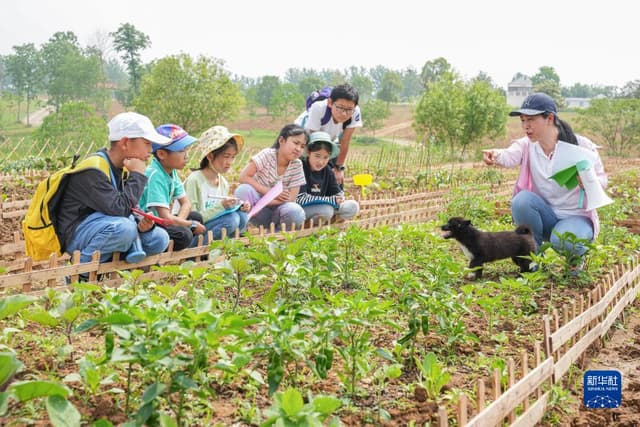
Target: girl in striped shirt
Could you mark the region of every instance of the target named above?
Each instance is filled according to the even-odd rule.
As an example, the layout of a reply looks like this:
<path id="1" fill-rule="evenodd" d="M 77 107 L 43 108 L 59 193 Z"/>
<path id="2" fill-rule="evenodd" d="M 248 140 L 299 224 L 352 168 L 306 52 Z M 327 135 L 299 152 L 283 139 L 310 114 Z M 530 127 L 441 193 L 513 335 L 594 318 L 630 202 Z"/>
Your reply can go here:
<path id="1" fill-rule="evenodd" d="M 254 225 L 268 227 L 273 222 L 278 230 L 282 222 L 288 227 L 293 223 L 298 229 L 305 221 L 305 214 L 303 208 L 295 202 L 300 186 L 306 183 L 302 165 L 299 158 L 308 140 L 308 136 L 303 128 L 295 124 L 288 124 L 282 128 L 273 146 L 262 150 L 251 158 L 249 162 L 241 172 L 239 178 L 240 184 L 234 193 L 238 199 L 249 201 L 253 207 L 263 195 L 276 185 L 278 181 L 282 181 L 283 191 L 273 200 L 251 218 L 250 222 Z"/>

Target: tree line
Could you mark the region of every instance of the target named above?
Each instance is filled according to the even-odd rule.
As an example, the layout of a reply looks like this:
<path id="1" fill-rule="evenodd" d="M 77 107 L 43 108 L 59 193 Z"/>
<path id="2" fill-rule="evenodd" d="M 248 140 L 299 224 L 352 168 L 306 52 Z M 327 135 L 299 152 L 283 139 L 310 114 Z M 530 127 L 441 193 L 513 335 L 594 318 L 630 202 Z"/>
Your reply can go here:
<path id="1" fill-rule="evenodd" d="M 89 130 L 106 120 L 112 98 L 147 115 L 155 122 L 176 122 L 195 133 L 208 128 L 212 122 L 220 123 L 235 119 L 243 107 L 253 115 L 261 108 L 274 119 L 290 120 L 300 112 L 310 92 L 324 86 L 348 82 L 358 89 L 366 126 L 374 132 L 388 115 L 390 103 L 407 102 L 415 105 L 414 126 L 420 143 L 448 143 L 452 154 L 456 146 L 464 152 L 468 146 L 486 136 L 495 137 L 504 132 L 506 117 L 505 93 L 484 71 L 465 81 L 446 59 L 441 57 L 426 61 L 421 69 L 394 70 L 382 65 L 370 68 L 351 66 L 342 70 L 324 69 L 290 68 L 283 77 L 269 75 L 253 78 L 230 74 L 222 60 L 205 56 L 194 58 L 185 53 L 161 58 L 146 64 L 141 61 L 141 52 L 152 44 L 150 38 L 129 23 L 123 23 L 112 33 L 97 33 L 92 43 L 82 47 L 73 31 L 57 32 L 38 48 L 32 43 L 12 47 L 14 52 L 0 57 L 0 117 L 9 102 L 17 106 L 16 121 L 29 114 L 33 100 L 43 95 L 57 113 L 48 117 L 36 136 L 43 138 L 96 138 L 102 134 Z M 547 93 L 562 107 L 566 96 L 589 97 L 600 95 L 610 101 L 596 103 L 601 115 L 610 115 L 612 111 L 635 111 L 634 100 L 623 105 L 615 99 L 640 98 L 640 80 L 630 82 L 621 88 L 579 84 L 563 88 L 554 67 L 542 66 L 532 77 L 517 73 L 513 78 L 530 78 L 535 90 Z M 631 118 L 627 127 L 636 125 L 635 118 Z"/>

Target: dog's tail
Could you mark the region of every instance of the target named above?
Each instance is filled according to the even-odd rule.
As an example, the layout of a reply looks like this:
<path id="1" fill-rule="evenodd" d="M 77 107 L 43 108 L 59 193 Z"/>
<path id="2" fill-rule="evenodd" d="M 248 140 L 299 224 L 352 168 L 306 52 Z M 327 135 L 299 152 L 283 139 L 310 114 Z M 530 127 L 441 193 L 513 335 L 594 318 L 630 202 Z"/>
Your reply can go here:
<path id="1" fill-rule="evenodd" d="M 531 235 L 532 233 L 531 228 L 527 225 L 519 225 L 515 230 L 516 233 L 522 235 Z"/>

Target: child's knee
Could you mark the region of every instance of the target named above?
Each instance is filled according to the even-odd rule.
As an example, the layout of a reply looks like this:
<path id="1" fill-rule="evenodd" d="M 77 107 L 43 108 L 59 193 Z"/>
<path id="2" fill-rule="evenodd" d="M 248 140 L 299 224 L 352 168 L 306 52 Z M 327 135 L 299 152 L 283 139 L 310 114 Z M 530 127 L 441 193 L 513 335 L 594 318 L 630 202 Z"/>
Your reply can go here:
<path id="1" fill-rule="evenodd" d="M 354 200 L 348 200 L 343 203 L 340 207 L 339 213 L 342 218 L 351 218 L 358 214 L 359 210 L 359 204 Z"/>
<path id="2" fill-rule="evenodd" d="M 111 225 L 112 227 L 112 231 L 114 236 L 118 236 L 121 240 L 126 241 L 133 242 L 138 236 L 137 222 L 125 217 L 115 217 Z"/>
<path id="3" fill-rule="evenodd" d="M 174 250 L 178 251 L 190 247 L 193 237 L 193 233 L 186 227 L 174 227 L 171 231 L 171 237 L 174 241 Z"/>

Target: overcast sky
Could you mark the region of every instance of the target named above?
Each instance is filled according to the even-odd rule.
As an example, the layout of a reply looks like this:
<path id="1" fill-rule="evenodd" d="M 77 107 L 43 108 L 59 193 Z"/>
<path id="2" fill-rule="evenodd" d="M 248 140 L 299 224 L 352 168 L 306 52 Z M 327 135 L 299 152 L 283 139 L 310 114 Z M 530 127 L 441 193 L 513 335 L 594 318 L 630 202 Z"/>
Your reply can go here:
<path id="1" fill-rule="evenodd" d="M 549 0 L 522 2 L 503 0 L 229 0 L 182 0 L 178 1 L 156 0 L 0 0 L 0 54 L 10 54 L 13 46 L 33 42 L 38 47 L 57 31 L 74 31 L 83 46 L 94 41 L 97 32 L 108 33 L 116 30 L 121 23 L 128 22 L 150 37 L 152 44 L 142 55 L 144 62 L 182 51 L 196 56 L 201 54 L 222 59 L 228 72 L 247 76 L 283 75 L 288 68 L 343 69 L 353 65 L 368 67 L 384 65 L 397 71 L 411 66 L 419 72 L 426 61 L 442 56 L 465 77 L 469 78 L 484 70 L 498 84 L 504 87 L 518 71 L 533 76 L 540 66 L 554 66 L 563 86 L 579 83 L 622 86 L 629 81 L 640 78 L 640 57 L 638 53 L 640 4 L 634 0 Z"/>

